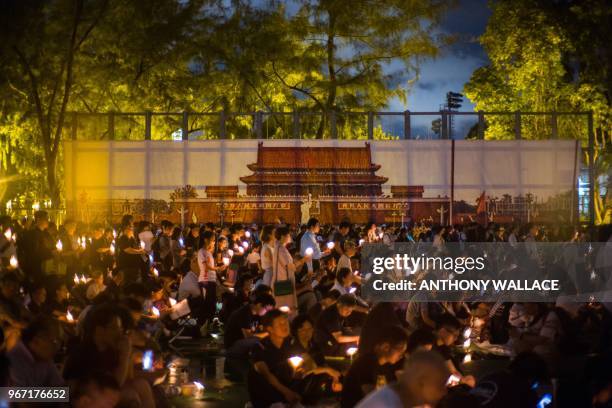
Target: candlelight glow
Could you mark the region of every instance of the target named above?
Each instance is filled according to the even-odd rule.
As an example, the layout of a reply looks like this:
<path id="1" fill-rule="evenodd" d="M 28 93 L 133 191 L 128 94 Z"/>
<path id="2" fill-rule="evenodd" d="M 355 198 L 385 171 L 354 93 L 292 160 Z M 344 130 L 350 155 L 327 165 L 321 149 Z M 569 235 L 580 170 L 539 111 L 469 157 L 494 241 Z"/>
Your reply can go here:
<path id="1" fill-rule="evenodd" d="M 56 244 L 56 248 L 58 251 L 62 251 L 63 247 L 63 245 L 61 241 L 59 239 Z"/>
<path id="2" fill-rule="evenodd" d="M 86 237 L 83 236 L 81 239 L 81 245 L 82 249 L 86 249 L 87 240 Z"/>
<path id="3" fill-rule="evenodd" d="M 36 211 L 40 210 L 40 204 L 39 202 L 34 202 L 36 203 L 33 203 L 32 208 L 35 212 Z"/>
<path id="4" fill-rule="evenodd" d="M 110 254 L 113 255 L 115 254 L 115 245 L 113 241 L 110 245 Z"/>
<path id="5" fill-rule="evenodd" d="M 74 318 L 70 311 L 68 310 L 66 314 L 66 320 L 69 322 L 73 322 L 74 320 Z"/>
<path id="6" fill-rule="evenodd" d="M 327 248 L 331 250 L 332 249 L 334 248 L 335 244 L 334 242 L 328 242 L 327 244 Z"/>
<path id="7" fill-rule="evenodd" d="M 385 235 L 381 232 L 380 234 L 379 232 L 378 238 L 382 240 L 384 236 Z"/>
<path id="8" fill-rule="evenodd" d="M 311 256 L 314 252 L 314 250 L 310 247 L 305 250 L 305 255 L 307 256 Z"/>
<path id="9" fill-rule="evenodd" d="M 78 285 L 80 282 L 80 280 L 77 274 L 75 274 L 73 280 L 76 285 Z"/>
<path id="10" fill-rule="evenodd" d="M 145 242 L 141 240 L 140 243 L 140 248 L 144 250 L 146 246 Z"/>
<path id="11" fill-rule="evenodd" d="M 87 283 L 87 277 L 86 279 L 85 275 L 81 275 L 81 278 L 80 279 L 82 283 Z"/>
<path id="12" fill-rule="evenodd" d="M 244 248 L 242 247 L 238 247 L 238 250 L 241 255 L 244 254 Z"/>
<path id="13" fill-rule="evenodd" d="M 171 306 L 175 306 L 177 303 L 177 301 L 173 298 L 169 298 L 169 302 Z"/>
<path id="14" fill-rule="evenodd" d="M 463 334 L 463 335 L 465 338 L 469 338 L 470 337 L 472 332 L 471 328 L 466 328 Z"/>
<path id="15" fill-rule="evenodd" d="M 242 241 L 242 246 L 244 249 L 248 249 L 249 245 L 250 244 L 246 241 L 244 241 L 243 243 Z"/>
<path id="16" fill-rule="evenodd" d="M 17 268 L 18 266 L 18 261 L 15 255 L 12 255 L 10 258 L 9 263 L 12 268 Z"/>
<path id="17" fill-rule="evenodd" d="M 346 353 L 349 357 L 353 357 L 353 355 L 357 353 L 358 349 L 357 347 L 349 347 L 346 352 Z"/>
<path id="18" fill-rule="evenodd" d="M 293 368 L 298 368 L 303 362 L 303 358 L 299 356 L 293 356 L 289 358 L 289 361 Z"/>
<path id="19" fill-rule="evenodd" d="M 279 310 L 284 313 L 289 313 L 290 311 L 290 307 L 286 306 L 283 306 L 279 307 Z"/>
<path id="20" fill-rule="evenodd" d="M 12 231 L 9 227 L 4 233 L 5 238 L 8 240 L 10 240 L 12 236 Z"/>
<path id="21" fill-rule="evenodd" d="M 227 252 L 230 258 L 233 257 L 234 253 L 234 251 L 230 249 L 228 249 Z"/>
<path id="22" fill-rule="evenodd" d="M 228 265 L 230 264 L 230 259 L 226 257 L 223 257 L 223 264 L 227 266 Z"/>
<path id="23" fill-rule="evenodd" d="M 204 385 L 197 381 L 194 381 L 194 385 L 195 385 L 198 391 L 204 390 Z"/>
<path id="24" fill-rule="evenodd" d="M 13 233 L 11 237 L 11 240 L 14 242 L 16 242 L 16 233 Z"/>
<path id="25" fill-rule="evenodd" d="M 469 353 L 464 356 L 463 363 L 468 363 L 472 361 L 472 357 Z"/>
<path id="26" fill-rule="evenodd" d="M 158 272 L 157 268 L 153 268 L 153 273 L 155 277 L 159 277 L 159 270 Z"/>
<path id="27" fill-rule="evenodd" d="M 364 239 L 360 239 L 359 242 L 359 246 L 362 246 L 365 242 L 365 240 Z"/>
<path id="28" fill-rule="evenodd" d="M 246 232 L 245 230 L 245 236 L 246 238 L 250 238 L 251 236 L 251 232 L 247 230 Z"/>
<path id="29" fill-rule="evenodd" d="M 352 273 L 356 276 L 358 276 L 360 274 L 358 270 L 356 270 Z"/>
<path id="30" fill-rule="evenodd" d="M 113 234 L 112 232 L 113 238 L 115 238 L 117 237 L 117 233 L 116 230 L 113 229 Z"/>
<path id="31" fill-rule="evenodd" d="M 356 292 L 357 288 L 356 287 L 352 287 L 349 289 L 349 293 L 352 294 Z"/>
<path id="32" fill-rule="evenodd" d="M 471 344 L 471 341 L 468 337 L 468 339 L 464 341 L 463 346 L 465 348 L 469 348 Z"/>
<path id="33" fill-rule="evenodd" d="M 183 247 L 184 245 L 184 240 L 181 236 L 178 241 L 180 246 Z"/>
<path id="34" fill-rule="evenodd" d="M 159 309 L 154 306 L 151 309 L 152 314 L 156 317 L 160 317 L 160 313 Z"/>

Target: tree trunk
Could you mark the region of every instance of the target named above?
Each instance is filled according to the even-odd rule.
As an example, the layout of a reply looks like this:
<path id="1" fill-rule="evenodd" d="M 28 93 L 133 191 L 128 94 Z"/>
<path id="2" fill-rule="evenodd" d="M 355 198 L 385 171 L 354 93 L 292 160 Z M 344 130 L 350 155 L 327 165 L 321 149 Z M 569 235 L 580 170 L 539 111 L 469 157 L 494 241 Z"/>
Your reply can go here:
<path id="1" fill-rule="evenodd" d="M 60 189 L 58 184 L 56 171 L 57 165 L 57 154 L 51 153 L 45 155 L 46 159 L 47 178 L 48 190 L 49 196 L 52 202 L 52 208 L 58 209 L 60 205 Z"/>

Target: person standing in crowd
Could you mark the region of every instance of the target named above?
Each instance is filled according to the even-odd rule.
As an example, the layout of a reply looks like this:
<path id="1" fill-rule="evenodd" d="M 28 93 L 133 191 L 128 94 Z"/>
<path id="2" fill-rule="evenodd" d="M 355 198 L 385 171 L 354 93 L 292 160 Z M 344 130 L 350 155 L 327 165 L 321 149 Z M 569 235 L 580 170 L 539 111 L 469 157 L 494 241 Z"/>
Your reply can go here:
<path id="1" fill-rule="evenodd" d="M 303 259 L 304 257 L 311 256 L 307 263 L 309 272 L 318 270 L 320 267 L 320 259 L 330 254 L 331 250 L 327 248 L 323 251 L 321 251 L 317 237 L 320 231 L 320 224 L 318 219 L 314 218 L 310 218 L 307 224 L 307 230 L 302 237 L 300 241 L 300 253 Z M 308 249 L 312 250 L 312 254 L 307 253 Z"/>
<path id="2" fill-rule="evenodd" d="M 132 283 L 138 281 L 144 262 L 142 257 L 145 253 L 145 249 L 141 248 L 139 241 L 136 239 L 133 228 L 128 222 L 123 228 L 122 234 L 117 240 L 117 248 L 118 252 L 117 259 L 117 267 L 124 272 L 124 277 L 126 284 Z"/>
<path id="3" fill-rule="evenodd" d="M 263 276 L 262 283 L 270 287 L 272 280 L 272 276 L 274 261 L 275 235 L 275 227 L 272 225 L 267 225 L 263 227 L 262 232 L 261 238 L 262 242 L 261 257 L 261 268 L 263 271 Z"/>
<path id="4" fill-rule="evenodd" d="M 277 305 L 289 307 L 294 312 L 297 308 L 296 280 L 295 275 L 296 270 L 302 267 L 302 265 L 312 259 L 307 255 L 295 263 L 287 247 L 291 240 L 290 230 L 286 227 L 280 227 L 275 230 L 276 245 L 274 251 L 271 285 Z"/>
<path id="5" fill-rule="evenodd" d="M 53 253 L 55 246 L 53 239 L 48 231 L 49 225 L 48 213 L 45 211 L 37 211 L 34 215 L 34 224 L 33 228 L 24 232 L 18 236 L 17 249 L 19 264 L 28 279 L 34 281 L 41 281 L 44 276 L 43 264 L 47 261 L 53 258 Z"/>
<path id="6" fill-rule="evenodd" d="M 217 273 L 225 271 L 229 265 L 224 265 L 216 266 L 213 254 L 216 242 L 214 233 L 210 231 L 206 231 L 203 235 L 203 244 L 197 255 L 197 260 L 200 274 L 198 280 L 200 285 L 205 291 L 204 307 L 206 320 L 212 321 L 215 312 L 217 297 Z"/>

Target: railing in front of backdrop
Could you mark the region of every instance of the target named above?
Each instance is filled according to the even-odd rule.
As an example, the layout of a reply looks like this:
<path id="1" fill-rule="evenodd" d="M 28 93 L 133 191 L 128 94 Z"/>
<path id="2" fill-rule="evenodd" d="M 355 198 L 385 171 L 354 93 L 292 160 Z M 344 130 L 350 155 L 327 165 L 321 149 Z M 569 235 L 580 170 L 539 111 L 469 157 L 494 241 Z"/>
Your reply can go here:
<path id="1" fill-rule="evenodd" d="M 333 111 L 324 113 L 300 111 L 292 112 L 261 112 L 232 113 L 223 112 L 112 112 L 102 113 L 70 112 L 66 124 L 73 140 L 178 140 L 237 139 L 338 139 L 342 140 L 361 139 L 367 140 L 394 139 L 484 139 L 488 133 L 495 133 L 495 139 L 578 139 L 587 140 L 591 115 L 587 112 L 455 112 L 451 111 L 429 112 L 347 112 Z"/>

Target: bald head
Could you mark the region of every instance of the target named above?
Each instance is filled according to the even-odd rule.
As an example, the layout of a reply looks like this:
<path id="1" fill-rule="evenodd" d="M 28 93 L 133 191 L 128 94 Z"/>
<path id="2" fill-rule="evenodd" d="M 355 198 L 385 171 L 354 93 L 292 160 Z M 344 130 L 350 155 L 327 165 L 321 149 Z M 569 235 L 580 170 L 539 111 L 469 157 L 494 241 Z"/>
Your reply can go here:
<path id="1" fill-rule="evenodd" d="M 409 356 L 405 363 L 403 372 L 399 382 L 400 384 L 400 392 L 404 394 L 403 399 L 415 405 L 432 404 L 436 404 L 446 393 L 446 382 L 450 374 L 449 370 L 442 356 L 436 352 L 432 351 L 417 351 Z"/>

